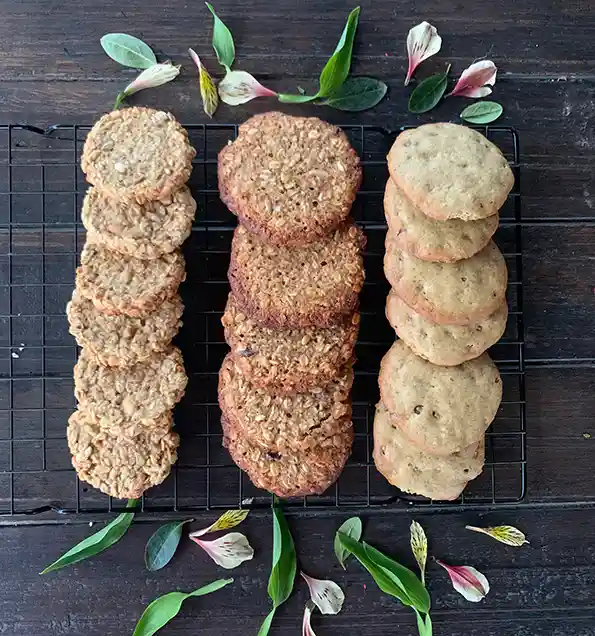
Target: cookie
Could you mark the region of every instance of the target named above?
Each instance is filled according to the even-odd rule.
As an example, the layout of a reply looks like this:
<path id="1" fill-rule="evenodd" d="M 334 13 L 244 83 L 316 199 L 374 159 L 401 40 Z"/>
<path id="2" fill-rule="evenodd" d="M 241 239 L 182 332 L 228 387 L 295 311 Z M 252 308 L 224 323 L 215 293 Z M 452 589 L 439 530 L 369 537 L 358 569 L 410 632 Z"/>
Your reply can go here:
<path id="1" fill-rule="evenodd" d="M 346 363 L 351 362 L 360 324 L 360 313 L 355 313 L 345 322 L 329 328 L 306 327 L 299 329 L 273 329 L 261 326 L 242 312 L 230 293 L 222 320 L 226 341 L 230 347 L 236 365 L 253 386 L 281 394 L 307 391 L 314 387 L 323 387 L 336 378 Z"/>
<path id="2" fill-rule="evenodd" d="M 498 228 L 499 216 L 495 214 L 485 219 L 470 221 L 455 219 L 444 221 L 437 221 L 427 216 L 414 204 L 410 201 L 392 179 L 388 179 L 384 197 L 384 206 L 385 214 L 393 242 L 400 248 L 423 260 L 439 262 L 453 262 L 469 258 L 484 248 Z"/>
<path id="3" fill-rule="evenodd" d="M 83 202 L 82 213 L 82 220 L 87 232 L 87 241 L 120 253 L 143 259 L 155 259 L 178 248 L 189 237 L 196 210 L 196 203 L 187 187 L 183 186 L 161 201 L 151 201 L 144 204 L 112 198 L 93 186 L 89 189 Z"/>
<path id="4" fill-rule="evenodd" d="M 414 353 L 436 365 L 445 366 L 455 366 L 479 356 L 500 339 L 505 332 L 508 316 L 508 307 L 506 301 L 489 317 L 469 326 L 438 324 L 423 317 L 408 306 L 395 292 L 391 291 L 387 299 L 386 312 L 387 318 L 397 334 Z"/>
<path id="5" fill-rule="evenodd" d="M 238 138 L 220 151 L 218 161 L 219 195 L 229 209 L 240 218 L 244 225 L 270 243 L 282 246 L 304 245 L 326 235 L 335 228 L 348 216 L 362 177 L 359 158 L 341 129 L 313 117 L 295 117 L 276 112 L 268 112 L 251 118 L 239 128 Z"/>
<path id="6" fill-rule="evenodd" d="M 438 220 L 461 219 L 467 221 L 483 219 L 496 214 L 505 201 L 514 183 L 514 177 L 506 159 L 498 148 L 480 133 L 468 127 L 449 123 L 438 123 L 425 125 L 400 133 L 387 156 L 390 175 L 405 194 L 425 215 Z"/>
<path id="7" fill-rule="evenodd" d="M 179 436 L 171 430 L 171 426 L 139 426 L 127 429 L 125 434 L 118 430 L 101 427 L 95 417 L 85 410 L 78 409 L 69 419 L 67 430 L 67 438 L 73 465 L 80 479 L 110 496 L 121 499 L 137 499 L 149 488 L 163 482 L 169 474 L 172 466 L 177 461 L 177 448 L 179 444 Z M 169 413 L 166 418 L 171 425 L 171 417 Z"/>
<path id="8" fill-rule="evenodd" d="M 180 319 L 184 308 L 180 296 L 176 295 L 165 301 L 153 312 L 144 317 L 133 317 L 122 314 L 109 315 L 102 312 L 88 299 L 82 296 L 75 291 L 66 309 L 71 334 L 75 337 L 79 346 L 86 348 L 99 363 L 109 366 L 128 366 L 149 358 L 153 353 L 166 350 L 182 324 Z"/>
<path id="9" fill-rule="evenodd" d="M 104 247 L 86 243 L 81 255 L 81 264 L 76 273 L 76 285 L 79 293 L 93 302 L 97 308 L 106 313 L 121 313 L 131 316 L 144 316 L 158 308 L 163 301 L 175 295 L 181 282 L 185 279 L 185 261 L 179 250 L 149 261 L 117 253 Z"/>
<path id="10" fill-rule="evenodd" d="M 374 423 L 374 459 L 377 470 L 391 483 L 406 493 L 419 495 L 436 500 L 453 500 L 458 498 L 469 481 L 475 478 L 481 473 L 485 459 L 485 442 L 483 438 L 478 442 L 460 450 L 459 452 L 444 456 L 431 455 L 412 444 L 403 434 L 400 428 L 391 419 L 390 414 L 382 403 L 378 403 Z"/>
<path id="11" fill-rule="evenodd" d="M 426 319 L 439 324 L 472 325 L 488 317 L 504 304 L 508 274 L 505 260 L 495 243 L 491 242 L 480 252 L 471 258 L 453 263 L 435 263 L 421 260 L 398 247 L 392 240 L 389 233 L 386 240 L 386 250 L 384 264 L 386 277 L 396 293 L 412 308 Z"/>
<path id="12" fill-rule="evenodd" d="M 232 291 L 238 304 L 244 312 L 260 324 L 276 328 L 329 327 L 347 319 L 358 307 L 358 296 L 364 281 L 363 261 L 361 252 L 365 244 L 364 234 L 354 224 L 344 224 L 328 236 L 304 247 L 292 248 L 273 246 L 241 225 L 236 228 L 232 242 L 231 259 L 228 275 Z"/>
<path id="13" fill-rule="evenodd" d="M 315 388 L 308 392 L 282 396 L 255 387 L 243 376 L 234 363 L 232 355 L 228 354 L 224 360 L 219 375 L 219 405 L 229 425 L 228 434 L 229 438 L 241 437 L 268 452 L 302 451 L 315 447 L 327 438 L 331 438 L 351 427 L 351 403 L 349 395 L 353 380 L 353 372 L 350 366 L 343 369 L 342 374 L 324 388 Z"/>
<path id="14" fill-rule="evenodd" d="M 486 353 L 475 359 L 454 367 L 436 366 L 414 354 L 402 341 L 397 340 L 381 361 L 379 377 L 380 394 L 382 401 L 408 438 L 422 449 L 436 455 L 449 455 L 479 441 L 495 417 L 502 399 L 502 383 L 498 369 Z"/>
<path id="15" fill-rule="evenodd" d="M 192 167 L 192 160 L 197 152 L 189 144 L 187 132 L 170 113 L 142 107 L 131 107 L 112 111 L 102 116 L 88 134 L 82 151 L 81 166 L 89 182 L 110 196 L 120 199 L 134 200 L 143 203 L 167 197 L 188 180 Z"/>
<path id="16" fill-rule="evenodd" d="M 183 397 L 187 379 L 180 350 L 171 346 L 167 351 L 153 354 L 144 361 L 126 368 L 104 366 L 97 362 L 89 351 L 83 348 L 74 369 L 75 395 L 81 407 L 95 416 L 117 425 L 126 420 L 137 421 L 156 418 L 173 407 Z"/>
<path id="17" fill-rule="evenodd" d="M 350 454 L 354 435 L 352 427 L 335 436 L 326 439 L 313 449 L 299 452 L 270 453 L 238 436 L 232 439 L 227 434 L 230 425 L 222 418 L 224 436 L 223 445 L 227 448 L 233 461 L 246 472 L 255 486 L 273 493 L 283 498 L 322 494 L 338 479 Z"/>

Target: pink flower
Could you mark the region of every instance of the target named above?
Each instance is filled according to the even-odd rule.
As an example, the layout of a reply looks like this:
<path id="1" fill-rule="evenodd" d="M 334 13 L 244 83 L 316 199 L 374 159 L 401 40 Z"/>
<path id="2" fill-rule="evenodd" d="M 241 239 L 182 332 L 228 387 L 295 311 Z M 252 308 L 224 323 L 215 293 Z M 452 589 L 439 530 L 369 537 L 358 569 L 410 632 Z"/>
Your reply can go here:
<path id="1" fill-rule="evenodd" d="M 256 80 L 253 76 L 246 72 L 237 70 L 239 71 L 229 71 L 218 86 L 219 96 L 222 101 L 227 104 L 233 106 L 243 104 L 255 98 L 262 97 L 276 97 L 277 93 L 265 87 Z"/>
<path id="2" fill-rule="evenodd" d="M 451 566 L 437 559 L 434 560 L 447 571 L 455 590 L 461 594 L 467 600 L 473 602 L 479 602 L 488 594 L 490 587 L 487 578 L 480 572 L 474 568 L 469 566 Z"/>
<path id="3" fill-rule="evenodd" d="M 484 60 L 471 64 L 461 75 L 454 88 L 449 95 L 452 96 L 461 96 L 473 98 L 481 98 L 489 95 L 493 90 L 489 87 L 495 84 L 497 72 L 497 67 L 491 60 Z"/>
<path id="4" fill-rule="evenodd" d="M 437 29 L 425 21 L 409 30 L 407 41 L 407 48 L 409 59 L 409 63 L 407 75 L 404 83 L 407 87 L 415 70 L 420 63 L 439 52 L 441 47 L 442 39 L 437 33 Z"/>

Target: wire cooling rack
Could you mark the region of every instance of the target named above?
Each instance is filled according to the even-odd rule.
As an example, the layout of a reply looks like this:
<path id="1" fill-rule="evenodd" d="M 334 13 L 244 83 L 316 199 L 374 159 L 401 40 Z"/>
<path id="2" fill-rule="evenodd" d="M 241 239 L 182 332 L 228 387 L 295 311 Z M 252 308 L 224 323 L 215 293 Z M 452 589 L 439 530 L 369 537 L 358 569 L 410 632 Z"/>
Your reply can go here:
<path id="1" fill-rule="evenodd" d="M 54 126 L 45 130 L 30 126 L 13 125 L 0 128 L 0 516 L 48 513 L 110 513 L 116 502 L 78 480 L 71 466 L 65 433 L 67 420 L 74 407 L 72 369 L 78 352 L 70 335 L 64 310 L 73 288 L 75 268 L 85 238 L 79 212 L 86 185 L 78 164 L 88 126 Z M 457 503 L 438 503 L 404 494 L 388 484 L 373 466 L 371 430 L 378 393 L 377 376 L 380 360 L 395 338 L 383 312 L 388 288 L 382 266 L 386 228 L 382 202 L 387 173 L 385 156 L 396 134 L 377 127 L 349 126 L 344 128 L 364 163 L 364 180 L 352 213 L 365 232 L 369 241 L 365 261 L 367 278 L 361 297 L 361 334 L 358 342 L 353 414 L 356 436 L 352 456 L 337 484 L 323 495 L 287 502 L 291 508 L 321 510 L 390 507 L 396 511 L 414 506 L 440 508 L 510 505 L 523 500 L 526 490 L 525 406 L 520 177 L 518 136 L 513 129 L 498 126 L 479 129 L 502 149 L 516 174 L 515 188 L 501 212 L 501 224 L 495 239 L 505 255 L 509 271 L 508 298 L 511 312 L 505 336 L 490 352 L 502 372 L 505 399 L 486 437 L 487 464 L 482 475 L 471 483 Z M 176 341 L 183 351 L 189 379 L 187 394 L 175 412 L 176 429 L 182 437 L 178 461 L 167 481 L 147 493 L 142 499 L 142 511 L 154 513 L 188 512 L 235 507 L 252 496 L 252 508 L 270 506 L 270 495 L 254 488 L 221 447 L 220 414 L 217 403 L 217 372 L 226 351 L 220 319 L 229 288 L 226 276 L 235 219 L 218 199 L 216 154 L 238 132 L 235 125 L 191 125 L 186 128 L 198 152 L 190 184 L 199 205 L 195 225 L 184 250 L 187 261 L 187 280 L 180 289 L 185 302 L 184 325 Z"/>

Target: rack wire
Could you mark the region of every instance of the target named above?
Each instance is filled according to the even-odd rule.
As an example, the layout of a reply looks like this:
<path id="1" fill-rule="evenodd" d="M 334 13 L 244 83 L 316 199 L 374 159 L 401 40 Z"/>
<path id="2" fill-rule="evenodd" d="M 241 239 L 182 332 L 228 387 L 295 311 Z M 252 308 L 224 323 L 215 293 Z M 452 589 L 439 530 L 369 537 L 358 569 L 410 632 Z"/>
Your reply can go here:
<path id="1" fill-rule="evenodd" d="M 44 129 L 22 125 L 0 126 L 0 516 L 91 513 L 98 517 L 120 505 L 78 480 L 72 469 L 65 436 L 66 422 L 74 407 L 72 371 L 78 349 L 69 333 L 64 308 L 73 290 L 75 269 L 84 238 L 79 209 L 87 186 L 79 167 L 80 154 L 89 126 L 61 125 Z M 480 128 L 506 155 L 516 176 L 515 188 L 503 208 L 496 241 L 504 252 L 509 270 L 509 320 L 504 338 L 490 352 L 502 372 L 505 399 L 486 437 L 487 462 L 483 474 L 470 484 L 459 501 L 444 504 L 409 496 L 389 485 L 373 466 L 371 430 L 378 393 L 377 376 L 380 360 L 395 337 L 383 314 L 388 285 L 383 275 L 382 260 L 386 227 L 382 203 L 387 174 L 385 154 L 401 129 L 392 132 L 378 127 L 353 125 L 344 127 L 363 163 L 364 180 L 352 212 L 369 239 L 365 260 L 367 278 L 361 297 L 361 333 L 356 349 L 356 376 L 353 392 L 353 416 L 356 433 L 353 454 L 337 484 L 325 494 L 287 502 L 295 511 L 390 507 L 396 511 L 417 507 L 441 509 L 520 504 L 526 494 L 525 379 L 522 284 L 523 276 L 519 144 L 517 133 L 511 128 L 495 126 Z M 221 447 L 220 414 L 217 403 L 217 373 L 226 349 L 220 320 L 229 288 L 226 276 L 235 219 L 217 197 L 216 153 L 238 133 L 235 125 L 187 125 L 191 141 L 198 151 L 190 185 L 198 204 L 196 221 L 185 249 L 188 276 L 181 290 L 185 304 L 184 325 L 176 341 L 183 351 L 189 377 L 187 394 L 175 413 L 176 429 L 182 437 L 178 463 L 165 483 L 148 491 L 141 501 L 142 510 L 148 513 L 179 513 L 236 507 L 252 497 L 251 508 L 269 507 L 270 495 L 254 488 Z"/>

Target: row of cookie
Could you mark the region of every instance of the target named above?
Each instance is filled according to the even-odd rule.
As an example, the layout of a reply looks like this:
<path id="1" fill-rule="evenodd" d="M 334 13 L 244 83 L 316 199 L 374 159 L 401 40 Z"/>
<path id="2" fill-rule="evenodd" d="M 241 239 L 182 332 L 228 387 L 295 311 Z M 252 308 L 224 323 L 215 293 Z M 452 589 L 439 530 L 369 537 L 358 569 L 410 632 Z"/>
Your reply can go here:
<path id="1" fill-rule="evenodd" d="M 505 330 L 508 313 L 506 299 L 507 271 L 504 258 L 491 239 L 498 226 L 498 211 L 513 185 L 512 171 L 499 150 L 475 130 L 451 124 L 432 124 L 400 134 L 388 156 L 390 177 L 385 192 L 385 213 L 389 228 L 386 242 L 385 271 L 392 288 L 387 301 L 387 316 L 401 340 L 395 343 L 382 361 L 379 382 L 382 402 L 378 406 L 374 425 L 376 466 L 390 482 L 404 491 L 437 499 L 456 499 L 469 481 L 480 474 L 484 461 L 484 434 L 496 415 L 503 394 L 499 372 L 485 351 L 499 339 Z"/>
<path id="2" fill-rule="evenodd" d="M 74 370 L 75 394 L 79 408 L 69 419 L 68 440 L 74 466 L 80 479 L 117 498 L 138 498 L 148 488 L 164 481 L 176 459 L 179 437 L 173 430 L 172 408 L 183 396 L 187 381 L 181 352 L 170 343 L 181 325 L 183 305 L 177 289 L 185 277 L 185 264 L 179 246 L 189 236 L 196 205 L 184 183 L 190 173 L 193 152 L 184 129 L 168 114 L 149 109 L 131 108 L 104 115 L 89 133 L 83 150 L 82 167 L 92 185 L 84 199 L 82 217 L 88 235 L 76 277 L 76 288 L 67 311 L 71 331 L 82 348 Z"/>
<path id="3" fill-rule="evenodd" d="M 353 349 L 359 328 L 358 295 L 363 283 L 362 246 L 363 234 L 347 217 L 362 175 L 358 158 L 342 131 L 315 118 L 296 118 L 273 112 L 251 118 L 240 127 L 238 138 L 219 154 L 219 185 L 222 199 L 240 219 L 232 244 L 229 278 L 232 291 L 222 320 L 226 339 L 232 350 L 223 363 L 220 374 L 219 391 L 224 441 L 234 461 L 246 472 L 255 485 L 285 497 L 322 493 L 337 479 L 351 451 L 353 439 L 350 392 L 353 380 Z"/>

